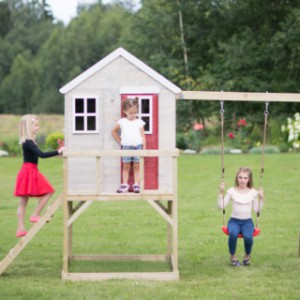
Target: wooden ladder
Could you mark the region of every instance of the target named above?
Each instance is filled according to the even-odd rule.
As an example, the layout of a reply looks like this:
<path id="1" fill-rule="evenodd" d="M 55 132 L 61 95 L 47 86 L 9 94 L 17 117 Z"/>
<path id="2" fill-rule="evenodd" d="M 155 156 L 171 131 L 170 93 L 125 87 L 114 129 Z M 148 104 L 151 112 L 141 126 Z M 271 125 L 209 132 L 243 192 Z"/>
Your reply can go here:
<path id="1" fill-rule="evenodd" d="M 20 241 L 11 249 L 10 250 L 6 257 L 1 261 L 0 266 L 0 275 L 1 275 L 20 253 L 39 231 L 48 221 L 50 221 L 54 214 L 61 205 L 62 204 L 63 194 L 62 194 L 58 196 L 58 197 L 52 204 L 52 205 L 48 207 L 44 215 L 40 218 L 39 222 L 35 223 L 32 227 L 28 232 L 26 236 L 20 239 Z"/>

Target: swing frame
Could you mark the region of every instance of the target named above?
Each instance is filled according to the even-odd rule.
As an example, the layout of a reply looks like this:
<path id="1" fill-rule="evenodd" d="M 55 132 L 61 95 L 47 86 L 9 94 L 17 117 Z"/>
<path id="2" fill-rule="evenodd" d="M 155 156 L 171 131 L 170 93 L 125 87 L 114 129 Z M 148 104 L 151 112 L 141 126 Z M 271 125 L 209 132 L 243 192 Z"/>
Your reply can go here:
<path id="1" fill-rule="evenodd" d="M 225 171 L 224 164 L 224 111 L 224 101 L 221 100 L 220 103 L 221 109 L 220 107 L 221 123 L 221 162 L 222 166 L 221 173 L 221 177 L 222 183 L 224 180 L 224 175 Z M 268 119 L 268 113 L 269 115 L 268 109 L 269 103 L 267 102 L 265 103 L 264 120 L 264 128 L 263 133 L 262 152 L 261 167 L 260 180 L 260 186 L 262 186 L 262 182 L 264 170 L 264 156 L 266 140 L 267 123 Z M 222 192 L 223 208 L 223 222 L 222 231 L 227 235 L 229 235 L 229 231 L 226 225 L 225 215 L 224 200 L 224 191 Z M 255 225 L 254 231 L 252 236 L 254 237 L 260 234 L 259 224 L 260 208 L 260 199 L 257 214 L 256 227 Z M 239 234 L 238 236 L 239 238 L 243 238 L 243 234 Z"/>

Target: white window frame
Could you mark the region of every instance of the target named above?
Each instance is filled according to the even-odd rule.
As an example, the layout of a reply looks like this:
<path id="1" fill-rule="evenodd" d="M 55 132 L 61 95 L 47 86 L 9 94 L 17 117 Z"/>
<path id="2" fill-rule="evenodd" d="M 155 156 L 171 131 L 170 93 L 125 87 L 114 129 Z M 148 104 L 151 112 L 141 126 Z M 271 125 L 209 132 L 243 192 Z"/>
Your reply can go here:
<path id="1" fill-rule="evenodd" d="M 94 95 L 83 95 L 85 96 L 79 95 L 75 95 L 77 96 L 73 96 L 72 105 L 73 109 L 72 122 L 73 123 L 72 128 L 74 134 L 92 134 L 99 133 L 98 118 L 99 118 L 98 109 L 98 97 Z M 96 126 L 95 130 L 87 130 L 87 121 L 89 116 L 95 117 Z M 87 113 L 87 99 L 95 99 L 95 112 L 91 113 Z M 76 110 L 76 99 L 83 99 L 84 105 L 84 109 L 83 113 L 76 113 L 75 108 Z M 84 130 L 76 130 L 76 117 L 83 117 L 84 119 Z"/>
<path id="2" fill-rule="evenodd" d="M 145 134 L 152 134 L 153 132 L 153 96 L 149 95 L 127 95 L 127 98 L 138 98 L 138 118 L 141 119 L 143 118 L 141 117 L 149 117 L 149 130 L 146 130 L 145 128 Z M 141 112 L 142 106 L 142 100 L 145 99 L 149 100 L 149 113 L 143 113 Z"/>

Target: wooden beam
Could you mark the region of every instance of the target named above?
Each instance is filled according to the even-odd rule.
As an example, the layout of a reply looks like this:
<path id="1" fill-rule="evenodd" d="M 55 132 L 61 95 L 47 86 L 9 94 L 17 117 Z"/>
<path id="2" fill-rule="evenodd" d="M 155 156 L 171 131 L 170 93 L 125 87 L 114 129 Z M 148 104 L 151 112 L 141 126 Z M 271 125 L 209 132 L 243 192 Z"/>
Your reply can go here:
<path id="1" fill-rule="evenodd" d="M 169 201 L 167 200 L 173 201 L 175 195 L 171 194 L 160 194 L 152 193 L 154 194 L 138 193 L 115 193 L 109 194 L 93 195 L 81 194 L 79 190 L 76 195 L 70 194 L 66 196 L 67 201 L 126 201 L 149 201 L 153 200 L 153 201 L 157 200 L 164 201 L 162 200 Z"/>
<path id="2" fill-rule="evenodd" d="M 121 279 L 142 280 L 165 281 L 175 281 L 179 280 L 179 272 L 132 272 L 128 273 L 124 272 L 120 273 L 68 273 L 62 272 L 62 279 L 66 280 L 79 281 L 98 281 L 114 279 Z"/>
<path id="3" fill-rule="evenodd" d="M 73 260 L 84 261 L 140 261 L 159 262 L 165 262 L 169 261 L 167 255 L 72 255 L 71 259 Z"/>
<path id="4" fill-rule="evenodd" d="M 174 225 L 174 221 L 173 220 L 156 202 L 157 201 L 149 200 L 148 202 L 162 217 L 172 226 Z"/>
<path id="5" fill-rule="evenodd" d="M 177 100 L 213 100 L 218 101 L 222 100 L 227 101 L 251 101 L 272 102 L 300 102 L 300 94 L 292 93 L 258 93 L 236 92 L 222 92 L 192 91 L 183 91 L 177 95 Z"/>
<path id="6" fill-rule="evenodd" d="M 160 149 L 162 150 L 112 150 L 92 151 L 88 151 L 84 150 L 84 151 L 65 150 L 63 154 L 63 157 L 95 157 L 93 158 L 100 157 L 115 157 L 132 156 L 134 153 L 134 156 L 147 157 L 175 157 L 179 156 L 179 151 L 178 149 L 170 150 L 164 149 Z"/>
<path id="7" fill-rule="evenodd" d="M 82 205 L 81 205 L 79 209 L 68 219 L 67 224 L 68 228 L 84 211 L 94 202 L 92 201 L 87 201 Z"/>

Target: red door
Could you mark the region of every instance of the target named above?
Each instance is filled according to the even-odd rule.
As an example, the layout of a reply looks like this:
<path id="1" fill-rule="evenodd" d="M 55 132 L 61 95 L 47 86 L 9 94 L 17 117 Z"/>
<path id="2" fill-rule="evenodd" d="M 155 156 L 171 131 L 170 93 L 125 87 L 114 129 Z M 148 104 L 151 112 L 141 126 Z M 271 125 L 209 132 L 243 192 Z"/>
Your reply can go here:
<path id="1" fill-rule="evenodd" d="M 158 94 L 145 95 L 137 94 L 133 95 L 133 94 L 128 95 L 124 93 L 121 97 L 122 101 L 127 98 L 132 97 L 138 97 L 139 101 L 139 117 L 146 123 L 144 127 L 145 131 L 146 141 L 146 149 L 158 149 Z M 148 190 L 158 189 L 158 157 L 146 157 L 144 164 L 145 169 L 144 180 L 144 188 Z M 133 183 L 133 171 L 130 172 L 129 185 L 131 186 Z M 121 116 L 124 117 L 123 113 L 121 108 Z M 144 176 L 141 174 L 141 178 Z"/>

